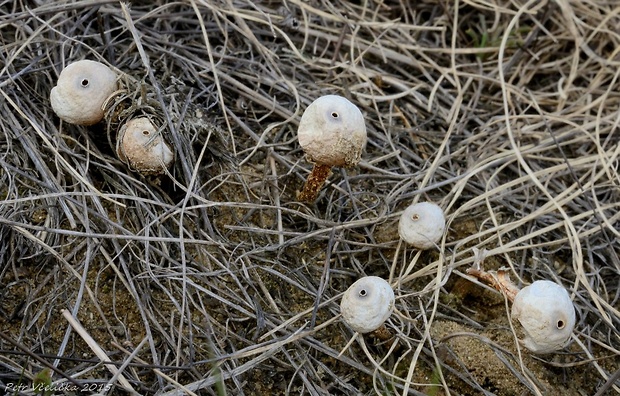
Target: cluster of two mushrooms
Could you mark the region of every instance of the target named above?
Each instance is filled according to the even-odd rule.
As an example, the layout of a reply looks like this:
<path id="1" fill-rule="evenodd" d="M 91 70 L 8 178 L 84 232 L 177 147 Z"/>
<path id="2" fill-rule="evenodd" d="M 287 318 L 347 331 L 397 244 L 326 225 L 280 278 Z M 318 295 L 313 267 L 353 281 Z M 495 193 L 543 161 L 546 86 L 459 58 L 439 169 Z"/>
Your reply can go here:
<path id="1" fill-rule="evenodd" d="M 485 255 L 476 250 L 477 257 L 476 262 L 472 268 L 468 269 L 467 273 L 487 283 L 503 293 L 512 304 L 511 317 L 520 323 L 524 334 L 522 344 L 531 352 L 541 354 L 554 352 L 564 347 L 568 342 L 572 334 L 576 320 L 575 309 L 566 289 L 557 283 L 546 280 L 538 280 L 520 290 L 510 279 L 507 270 L 503 269 L 496 271 L 485 271 L 480 268 Z M 445 231 L 445 221 L 443 212 L 439 206 L 426 202 L 411 205 L 403 212 L 399 224 L 399 234 L 404 241 L 420 249 L 427 249 L 435 246 Z"/>
<path id="2" fill-rule="evenodd" d="M 466 273 L 487 283 L 503 293 L 512 304 L 511 317 L 520 323 L 524 333 L 523 344 L 530 352 L 542 354 L 554 352 L 564 347 L 571 337 L 576 321 L 574 306 L 566 289 L 555 282 L 544 280 L 538 280 L 520 290 L 510 279 L 507 270 L 503 269 L 496 271 L 485 271 L 480 268 L 485 254 L 475 250 L 477 257 L 474 265 Z M 424 202 L 409 206 L 402 214 L 399 224 L 399 234 L 404 241 L 420 249 L 427 249 L 435 246 L 445 231 L 445 221 L 442 209 L 433 203 Z"/>
<path id="3" fill-rule="evenodd" d="M 103 120 L 105 114 L 104 105 L 109 99 L 119 92 L 119 76 L 107 66 L 99 62 L 88 60 L 82 60 L 67 65 L 60 74 L 56 86 L 50 91 L 50 102 L 55 113 L 63 120 L 71 124 L 88 126 L 96 124 Z M 137 117 L 124 120 L 118 131 L 116 142 L 116 150 L 118 157 L 132 169 L 144 175 L 151 175 L 164 174 L 175 158 L 170 147 L 163 137 L 160 129 L 147 117 Z"/>
<path id="4" fill-rule="evenodd" d="M 364 117 L 358 107 L 345 98 L 337 95 L 325 95 L 312 102 L 306 109 L 301 118 L 298 130 L 298 141 L 307 156 L 314 164 L 313 168 L 306 182 L 296 198 L 303 202 L 311 202 L 315 201 L 321 188 L 329 175 L 332 167 L 351 167 L 357 165 L 367 141 L 367 135 Z M 444 233 L 445 221 L 442 209 L 433 203 L 425 202 L 410 206 L 404 211 L 399 224 L 399 232 L 403 240 L 421 249 L 427 249 L 435 245 Z"/>
<path id="5" fill-rule="evenodd" d="M 360 333 L 367 333 L 375 331 L 380 328 L 393 312 L 395 299 L 393 290 L 387 281 L 379 277 L 373 276 L 367 276 L 361 278 L 351 285 L 344 294 L 341 303 L 341 313 L 345 322 L 354 330 Z M 402 214 L 399 221 L 399 234 L 404 241 L 420 249 L 429 249 L 437 245 L 445 230 L 445 218 L 442 210 L 438 205 L 427 202 L 410 205 Z"/>

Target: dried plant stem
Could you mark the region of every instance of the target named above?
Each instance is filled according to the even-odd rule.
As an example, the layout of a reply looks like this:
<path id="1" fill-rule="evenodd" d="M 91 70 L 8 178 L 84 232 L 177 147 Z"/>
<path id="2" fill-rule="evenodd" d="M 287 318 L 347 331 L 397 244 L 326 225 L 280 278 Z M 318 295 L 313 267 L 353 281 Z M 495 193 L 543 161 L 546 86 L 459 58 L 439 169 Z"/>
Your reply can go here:
<path id="1" fill-rule="evenodd" d="M 620 262 L 616 241 L 620 238 L 620 158 L 618 116 L 620 97 L 618 2 L 566 1 L 398 2 L 201 0 L 122 3 L 110 0 L 82 1 L 17 2 L 0 10 L 0 35 L 3 39 L 0 72 L 0 314 L 7 317 L 1 332 L 3 379 L 32 378 L 45 366 L 75 382 L 83 373 L 94 372 L 98 383 L 130 384 L 143 395 L 213 393 L 219 384 L 230 394 L 294 393 L 389 394 L 482 394 L 498 388 L 498 395 L 530 393 L 554 396 L 619 388 L 607 379 L 619 370 L 620 354 L 609 335 L 617 330 Z M 571 352 L 562 358 L 567 387 L 555 387 L 553 366 L 523 353 L 518 361 L 498 345 L 512 345 L 513 333 L 496 331 L 485 319 L 510 322 L 504 304 L 485 304 L 480 285 L 513 298 L 518 290 L 510 280 L 554 279 L 569 285 L 582 316 Z M 361 172 L 353 172 L 332 189 L 325 187 L 331 168 L 316 164 L 304 186 L 290 179 L 299 174 L 300 145 L 296 132 L 302 110 L 317 96 L 335 93 L 352 99 L 364 114 L 368 137 Z M 63 66 L 79 59 L 95 59 L 114 66 L 123 87 L 106 104 L 106 123 L 85 128 L 61 123 L 47 100 Z M 389 326 L 394 338 L 353 337 L 340 318 L 338 303 L 348 284 L 365 274 L 389 278 L 397 300 Z M 174 147 L 176 160 L 159 184 L 128 171 L 115 154 L 118 127 L 136 116 L 147 116 Z M 396 231 L 399 212 L 414 201 L 433 201 L 446 211 L 447 235 L 439 250 L 422 252 L 404 249 Z M 47 331 L 67 327 L 68 312 L 40 320 L 67 303 L 100 324 L 97 331 L 82 323 L 106 352 L 87 360 L 68 344 L 81 341 L 77 331 Z M 469 299 L 490 312 L 474 316 Z M 570 380 L 583 374 L 594 380 L 584 383 Z"/>
<path id="2" fill-rule="evenodd" d="M 510 280 L 509 271 L 505 269 L 500 269 L 497 271 L 485 271 L 479 268 L 472 267 L 466 270 L 467 274 L 471 275 L 493 287 L 505 295 L 511 303 L 513 302 L 520 289 Z"/>
<path id="3" fill-rule="evenodd" d="M 68 310 L 64 309 L 61 312 L 63 316 L 97 356 L 102 362 L 110 362 L 111 360 L 106 353 L 92 337 L 75 317 L 74 318 Z M 118 369 L 113 363 L 104 363 L 105 367 L 115 376 L 117 377 L 122 387 L 133 394 L 138 395 L 139 393 L 135 391 L 127 379 L 121 374 L 120 374 Z"/>

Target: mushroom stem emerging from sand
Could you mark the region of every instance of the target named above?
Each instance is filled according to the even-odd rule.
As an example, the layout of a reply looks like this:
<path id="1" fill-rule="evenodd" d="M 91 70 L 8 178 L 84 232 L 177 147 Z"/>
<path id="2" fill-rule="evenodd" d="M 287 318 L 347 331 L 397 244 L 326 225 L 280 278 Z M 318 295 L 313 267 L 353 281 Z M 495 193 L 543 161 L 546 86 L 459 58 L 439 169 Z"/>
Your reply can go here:
<path id="1" fill-rule="evenodd" d="M 509 301 L 513 303 L 511 314 L 512 319 L 519 321 L 525 334 L 521 342 L 531 352 L 541 354 L 554 352 L 564 347 L 572 335 L 576 320 L 574 306 L 565 288 L 554 282 L 546 280 L 538 280 L 520 290 L 510 279 L 508 269 L 501 268 L 496 271 L 486 271 L 482 269 L 481 262 L 484 258 L 486 252 L 475 249 L 474 253 L 476 257 L 473 266 L 465 272 L 488 284 L 504 294 Z"/>
<path id="2" fill-rule="evenodd" d="M 306 182 L 296 198 L 303 202 L 311 202 L 315 201 L 322 187 L 331 173 L 331 168 L 335 166 L 350 167 L 357 165 L 359 161 L 367 139 L 366 127 L 363 116 L 359 108 L 345 98 L 337 95 L 327 95 L 319 98 L 309 105 L 301 117 L 298 132 L 299 143 L 309 159 L 314 162 L 314 166 Z"/>

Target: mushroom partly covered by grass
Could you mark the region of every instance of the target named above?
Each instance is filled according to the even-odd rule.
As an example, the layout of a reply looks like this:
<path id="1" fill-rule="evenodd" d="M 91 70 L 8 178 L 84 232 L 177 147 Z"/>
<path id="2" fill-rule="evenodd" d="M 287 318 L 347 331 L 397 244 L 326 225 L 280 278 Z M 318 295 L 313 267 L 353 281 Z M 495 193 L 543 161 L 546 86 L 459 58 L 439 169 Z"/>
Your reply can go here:
<path id="1" fill-rule="evenodd" d="M 174 161 L 174 152 L 163 136 L 163 128 L 158 127 L 161 123 L 161 104 L 155 100 L 147 85 L 128 76 L 123 76 L 123 84 L 119 84 L 119 76 L 107 66 L 99 62 L 88 60 L 82 60 L 70 64 L 60 72 L 57 84 L 50 92 L 50 102 L 55 113 L 66 122 L 79 125 L 93 125 L 105 119 L 108 141 L 111 147 L 116 149 L 117 156 L 132 169 L 146 176 L 154 176 L 164 174 Z"/>
<path id="2" fill-rule="evenodd" d="M 117 154 L 120 160 L 124 162 L 132 169 L 146 176 L 165 174 L 167 168 L 171 165 L 174 159 L 174 154 L 167 142 L 164 139 L 160 130 L 146 117 L 138 117 L 127 121 L 119 130 L 116 147 Z"/>
<path id="3" fill-rule="evenodd" d="M 342 167 L 351 167 L 357 165 L 366 144 L 367 136 L 364 118 L 358 107 L 345 98 L 337 95 L 325 95 L 312 102 L 304 112 L 301 118 L 298 130 L 298 138 L 300 145 L 310 161 L 314 162 L 314 166 L 306 182 L 296 198 L 303 202 L 312 202 L 316 200 L 320 190 L 331 173 L 331 168 L 335 166 Z"/>
<path id="4" fill-rule="evenodd" d="M 516 320 L 521 324 L 525 336 L 521 342 L 529 351 L 539 354 L 551 353 L 561 349 L 567 344 L 572 334 L 576 321 L 575 308 L 566 289 L 557 283 L 546 280 L 538 280 L 520 290 L 510 279 L 508 269 L 502 268 L 496 271 L 486 271 L 481 268 L 481 262 L 487 253 L 475 249 L 475 263 L 466 272 L 493 287 L 503 293 L 509 301 L 513 303 L 511 314 L 512 319 Z"/>
<path id="5" fill-rule="evenodd" d="M 50 100 L 52 108 L 59 118 L 69 123 L 79 125 L 93 125 L 101 121 L 104 116 L 103 103 L 118 89 L 117 74 L 104 64 L 96 61 L 88 60 L 81 60 L 68 65 L 61 71 L 56 86 L 50 91 Z"/>

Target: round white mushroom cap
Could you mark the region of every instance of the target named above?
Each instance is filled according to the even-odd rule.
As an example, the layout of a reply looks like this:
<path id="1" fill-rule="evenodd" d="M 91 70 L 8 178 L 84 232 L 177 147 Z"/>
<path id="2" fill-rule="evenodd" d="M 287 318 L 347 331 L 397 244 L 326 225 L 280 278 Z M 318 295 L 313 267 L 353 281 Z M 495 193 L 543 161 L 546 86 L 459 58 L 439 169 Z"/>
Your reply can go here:
<path id="1" fill-rule="evenodd" d="M 156 127 L 147 117 L 139 117 L 128 121 L 120 128 L 118 136 L 116 150 L 119 158 L 133 169 L 145 175 L 152 175 L 163 174 L 167 168 L 171 165 L 174 159 L 174 154 Z"/>
<path id="2" fill-rule="evenodd" d="M 564 347 L 572 334 L 576 319 L 574 306 L 565 288 L 552 281 L 540 280 L 525 287 L 518 292 L 513 303 L 511 315 L 513 319 L 517 319 L 521 324 L 525 333 L 524 344 L 527 349 L 535 353 L 549 353 L 560 349 Z"/>
<path id="3" fill-rule="evenodd" d="M 50 100 L 52 108 L 58 117 L 71 124 L 84 125 L 93 125 L 102 120 L 104 113 L 102 106 L 104 102 L 118 87 L 116 73 L 107 66 L 97 61 L 83 60 L 69 64 L 61 71 L 57 84 L 50 92 Z"/>
<path id="4" fill-rule="evenodd" d="M 341 313 L 345 322 L 354 330 L 361 333 L 367 333 L 378 329 L 389 317 L 393 311 L 395 300 L 394 292 L 388 282 L 381 278 L 376 276 L 366 276 L 358 280 L 350 286 L 344 294 L 341 303 Z"/>
<path id="5" fill-rule="evenodd" d="M 398 228 L 400 237 L 409 244 L 419 249 L 429 249 L 435 246 L 444 234 L 445 228 L 445 219 L 443 211 L 438 205 L 428 202 L 422 202 L 408 206 L 401 215 Z"/>
<path id="6" fill-rule="evenodd" d="M 302 148 L 310 160 L 323 165 L 336 166 L 355 166 L 359 161 L 363 150 L 366 144 L 367 134 L 363 115 L 358 107 L 345 98 L 337 95 L 326 95 L 317 99 L 306 108 L 301 118 L 298 130 L 298 139 Z"/>

